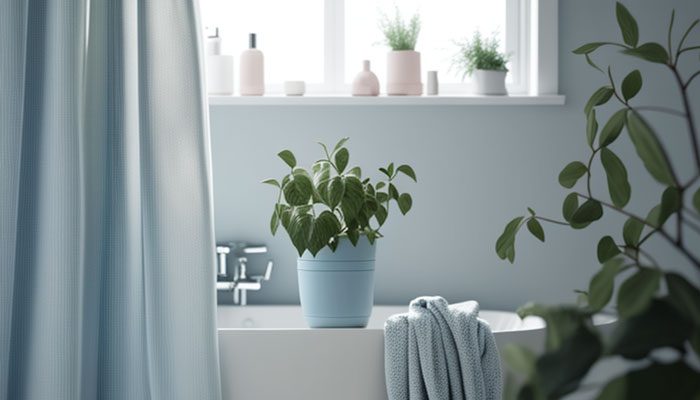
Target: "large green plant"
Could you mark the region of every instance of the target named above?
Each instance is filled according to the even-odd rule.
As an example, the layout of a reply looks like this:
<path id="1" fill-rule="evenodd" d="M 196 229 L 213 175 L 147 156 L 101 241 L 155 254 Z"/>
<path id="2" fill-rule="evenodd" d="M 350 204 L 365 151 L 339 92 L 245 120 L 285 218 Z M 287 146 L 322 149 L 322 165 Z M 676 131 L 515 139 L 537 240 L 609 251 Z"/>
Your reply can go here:
<path id="1" fill-rule="evenodd" d="M 416 176 L 413 168 L 405 164 L 395 167 L 394 163 L 390 163 L 386 168 L 378 168 L 385 178 L 374 183 L 368 178 L 363 179 L 360 167 L 348 168 L 350 154 L 344 145 L 349 138 L 343 138 L 330 150 L 324 143 L 319 143 L 323 150 L 324 157 L 313 164 L 310 171 L 297 166 L 297 159 L 291 151 L 284 150 L 277 154 L 291 170 L 281 181 L 269 179 L 262 182 L 280 188 L 269 227 L 274 236 L 281 224 L 286 231 L 300 256 L 307 250 L 315 256 L 322 248 L 328 246 L 335 252 L 340 236 L 346 236 L 355 246 L 363 234 L 371 244 L 382 235 L 379 231 L 388 218 L 391 202 L 395 202 L 402 214 L 408 213 L 412 206 L 412 196 L 407 193 L 400 193 L 395 184 L 398 175 L 402 174 L 416 181 Z"/>
<path id="2" fill-rule="evenodd" d="M 650 238 L 657 237 L 666 242 L 699 273 L 700 267 L 700 147 L 689 92 L 700 71 L 685 74 L 679 70 L 679 61 L 692 54 L 695 68 L 699 46 L 686 43 L 699 20 L 694 21 L 677 42 L 673 38 L 674 13 L 672 13 L 666 43 L 639 43 L 638 24 L 623 4 L 617 3 L 616 14 L 623 42 L 602 42 L 588 43 L 574 50 L 575 54 L 583 55 L 589 64 L 604 74 L 609 82 L 594 92 L 584 109 L 587 122 L 585 131 L 590 154 L 586 162 L 575 161 L 567 165 L 559 174 L 559 183 L 571 191 L 563 201 L 563 220 L 541 216 L 529 207 L 527 215 L 518 217 L 509 222 L 496 244 L 497 255 L 502 259 L 515 260 L 515 235 L 524 224 L 538 240 L 545 241 L 545 234 L 540 222 L 569 226 L 574 229 L 583 229 L 609 212 L 627 217 L 620 233 L 602 237 L 597 246 L 597 257 L 602 266 L 590 281 L 587 289 L 580 291 L 579 304 L 551 306 L 529 304 L 518 310 L 521 316 L 538 315 L 547 321 L 546 352 L 537 358 L 525 348 L 509 346 L 504 354 L 510 365 L 524 376 L 525 383 L 517 394 L 520 399 L 544 399 L 559 398 L 580 388 L 580 381 L 594 365 L 606 358 L 619 356 L 631 360 L 644 360 L 626 373 L 603 384 L 585 388 L 599 390 L 597 399 L 700 399 L 700 373 L 690 360 L 700 354 L 700 290 L 680 273 L 668 271 L 646 247 Z M 664 106 L 638 106 L 634 100 L 644 84 L 639 70 L 630 71 L 620 83 L 615 80 L 610 66 L 605 71 L 593 62 L 591 55 L 603 46 L 620 49 L 622 53 L 662 66 L 676 82 L 682 107 L 680 111 Z M 612 148 L 624 129 L 627 133 L 648 173 L 664 188 L 656 205 L 644 216 L 625 208 L 632 194 L 625 165 Z M 689 179 L 682 179 L 672 162 L 672 155 L 659 140 L 657 132 L 643 115 L 647 112 L 660 112 L 685 120 L 694 171 Z M 607 306 L 617 290 L 616 308 L 619 318 L 611 335 L 602 335 L 592 323 L 592 316 Z M 606 176 L 610 201 L 591 189 L 591 167 L 598 158 L 601 162 Z M 614 114 L 599 128 L 596 111 L 606 105 L 614 108 Z M 662 357 L 655 350 L 668 349 Z"/>
<path id="3" fill-rule="evenodd" d="M 404 21 L 397 6 L 393 17 L 383 14 L 380 19 L 379 26 L 385 37 L 386 44 L 394 51 L 415 50 L 416 44 L 421 27 L 421 22 L 418 14 L 414 14 L 409 21 Z"/>

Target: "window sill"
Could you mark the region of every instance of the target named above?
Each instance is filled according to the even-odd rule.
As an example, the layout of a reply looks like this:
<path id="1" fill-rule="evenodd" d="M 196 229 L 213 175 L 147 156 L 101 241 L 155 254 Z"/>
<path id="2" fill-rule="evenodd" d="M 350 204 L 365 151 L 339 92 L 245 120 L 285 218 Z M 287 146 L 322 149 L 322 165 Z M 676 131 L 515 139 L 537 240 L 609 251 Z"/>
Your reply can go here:
<path id="1" fill-rule="evenodd" d="M 326 95 L 288 96 L 280 95 L 268 95 L 264 96 L 209 96 L 209 106 L 289 106 L 293 105 L 306 106 L 328 106 L 332 105 L 345 106 L 368 106 L 373 105 L 382 106 L 466 106 L 541 106 L 565 105 L 565 95 L 516 95 L 500 96 L 466 95 L 411 96 L 368 96 Z"/>

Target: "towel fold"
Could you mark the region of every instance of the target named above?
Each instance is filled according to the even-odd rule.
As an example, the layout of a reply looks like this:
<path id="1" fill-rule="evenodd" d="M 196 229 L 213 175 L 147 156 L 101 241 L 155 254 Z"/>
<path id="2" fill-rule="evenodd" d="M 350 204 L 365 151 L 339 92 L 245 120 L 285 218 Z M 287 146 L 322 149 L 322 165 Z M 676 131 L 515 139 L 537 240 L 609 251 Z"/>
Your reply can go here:
<path id="1" fill-rule="evenodd" d="M 501 400 L 502 384 L 500 358 L 494 337 L 487 322 L 478 318 L 479 303 L 471 301 L 450 305 L 442 297 L 418 297 L 411 302 L 408 313 L 391 316 L 385 323 L 385 370 L 387 393 L 390 400 Z"/>

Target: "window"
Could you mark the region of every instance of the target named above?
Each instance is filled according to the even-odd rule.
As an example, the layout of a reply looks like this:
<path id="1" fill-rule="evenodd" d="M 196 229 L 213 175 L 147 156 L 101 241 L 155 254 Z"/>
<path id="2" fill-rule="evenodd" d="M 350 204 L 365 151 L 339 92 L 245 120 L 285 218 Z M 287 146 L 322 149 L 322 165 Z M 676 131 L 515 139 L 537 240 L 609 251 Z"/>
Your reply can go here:
<path id="1" fill-rule="evenodd" d="M 352 79 L 361 68 L 361 61 L 368 58 L 384 92 L 386 55 L 388 51 L 377 23 L 382 13 L 392 15 L 397 7 L 405 19 L 417 12 L 421 15 L 422 27 L 416 50 L 421 52 L 423 77 L 428 70 L 438 70 L 441 94 L 468 93 L 472 84 L 468 76 L 464 81 L 451 66 L 456 49 L 454 41 L 470 37 L 476 29 L 487 35 L 495 34 L 501 43 L 501 50 L 510 55 L 508 87 L 510 93 L 532 94 L 538 91 L 532 85 L 541 84 L 540 80 L 554 80 L 556 85 L 556 57 L 548 62 L 555 64 L 545 75 L 536 71 L 539 59 L 533 61 L 530 55 L 538 57 L 543 54 L 556 56 L 556 32 L 541 36 L 546 39 L 547 49 L 531 44 L 531 38 L 538 38 L 537 32 L 531 32 L 532 25 L 543 15 L 554 18 L 550 22 L 556 29 L 556 0 L 266 0 L 201 0 L 203 26 L 218 27 L 223 40 L 222 51 L 237 57 L 247 46 L 249 32 L 258 33 L 258 47 L 265 53 L 266 92 L 273 94 L 282 92 L 282 83 L 286 80 L 305 80 L 308 94 L 338 94 L 349 93 Z"/>

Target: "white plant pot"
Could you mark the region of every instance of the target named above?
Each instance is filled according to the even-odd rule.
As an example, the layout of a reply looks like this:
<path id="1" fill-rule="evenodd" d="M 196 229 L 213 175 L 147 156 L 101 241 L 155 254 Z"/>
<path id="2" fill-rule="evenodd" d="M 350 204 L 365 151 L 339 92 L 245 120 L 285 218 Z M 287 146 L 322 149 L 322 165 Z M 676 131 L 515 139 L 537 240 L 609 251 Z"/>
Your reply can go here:
<path id="1" fill-rule="evenodd" d="M 487 70 L 475 70 L 473 74 L 475 79 L 476 87 L 475 93 L 481 95 L 508 95 L 505 85 L 505 82 L 507 71 Z"/>
<path id="2" fill-rule="evenodd" d="M 421 95 L 423 90 L 421 79 L 421 60 L 420 53 L 412 50 L 403 50 L 401 51 L 392 51 L 387 54 L 387 94 L 392 95 Z"/>

